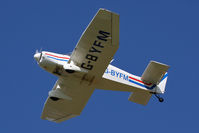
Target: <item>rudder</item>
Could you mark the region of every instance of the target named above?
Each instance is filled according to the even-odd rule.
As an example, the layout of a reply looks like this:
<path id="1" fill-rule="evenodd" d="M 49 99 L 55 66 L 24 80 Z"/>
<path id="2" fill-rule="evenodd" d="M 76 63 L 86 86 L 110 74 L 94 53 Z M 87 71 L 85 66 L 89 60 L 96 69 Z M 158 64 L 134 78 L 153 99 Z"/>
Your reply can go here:
<path id="1" fill-rule="evenodd" d="M 161 81 L 158 85 L 156 89 L 156 93 L 161 93 L 162 95 L 165 91 L 167 81 L 168 77 L 168 73 L 165 73 L 165 74 L 161 80 Z"/>

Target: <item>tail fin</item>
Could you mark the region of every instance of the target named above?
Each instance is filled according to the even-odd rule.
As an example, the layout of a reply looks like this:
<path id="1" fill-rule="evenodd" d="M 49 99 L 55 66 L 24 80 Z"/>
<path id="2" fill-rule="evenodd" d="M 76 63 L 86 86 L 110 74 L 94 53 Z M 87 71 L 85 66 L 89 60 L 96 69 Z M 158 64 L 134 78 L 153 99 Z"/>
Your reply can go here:
<path id="1" fill-rule="evenodd" d="M 165 73 L 165 74 L 161 80 L 162 81 L 158 84 L 156 92 L 158 93 L 162 93 L 162 95 L 165 91 L 167 81 L 168 75 L 168 73 Z"/>

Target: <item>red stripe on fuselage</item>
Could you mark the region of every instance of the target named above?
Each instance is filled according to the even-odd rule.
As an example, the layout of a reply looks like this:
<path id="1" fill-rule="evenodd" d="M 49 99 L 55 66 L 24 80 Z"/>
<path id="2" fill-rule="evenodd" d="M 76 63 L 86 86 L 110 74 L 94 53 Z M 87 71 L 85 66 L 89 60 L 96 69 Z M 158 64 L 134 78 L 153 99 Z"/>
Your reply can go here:
<path id="1" fill-rule="evenodd" d="M 48 53 L 44 53 L 47 55 L 58 58 L 63 59 L 70 59 L 67 57 L 62 57 L 54 55 Z"/>
<path id="2" fill-rule="evenodd" d="M 142 81 L 129 76 L 130 79 L 137 81 L 146 85 L 151 85 L 153 83 L 146 83 Z"/>

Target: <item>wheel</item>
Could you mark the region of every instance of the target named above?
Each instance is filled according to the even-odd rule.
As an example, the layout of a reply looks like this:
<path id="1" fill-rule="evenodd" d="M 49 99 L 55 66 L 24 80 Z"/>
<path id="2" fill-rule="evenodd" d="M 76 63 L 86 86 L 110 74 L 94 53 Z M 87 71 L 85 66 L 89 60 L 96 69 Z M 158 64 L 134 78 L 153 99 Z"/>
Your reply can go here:
<path id="1" fill-rule="evenodd" d="M 56 97 L 50 97 L 50 99 L 54 101 L 58 101 L 60 99 Z"/>
<path id="2" fill-rule="evenodd" d="M 159 98 L 159 102 L 163 102 L 165 100 L 163 98 Z"/>

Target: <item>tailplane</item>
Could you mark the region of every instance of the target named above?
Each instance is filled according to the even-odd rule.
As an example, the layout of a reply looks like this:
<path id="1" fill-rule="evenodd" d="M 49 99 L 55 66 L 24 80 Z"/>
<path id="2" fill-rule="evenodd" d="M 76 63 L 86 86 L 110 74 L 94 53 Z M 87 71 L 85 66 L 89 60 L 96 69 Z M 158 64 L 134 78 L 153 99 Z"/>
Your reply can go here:
<path id="1" fill-rule="evenodd" d="M 144 91 L 138 91 L 136 92 L 132 92 L 129 97 L 128 100 L 135 103 L 139 104 L 146 105 L 150 99 L 152 95 L 150 92 Z"/>
<path id="2" fill-rule="evenodd" d="M 144 91 L 142 90 L 131 93 L 128 100 L 139 104 L 146 105 L 150 99 L 153 93 L 156 97 L 157 97 L 160 102 L 163 102 L 164 99 L 159 96 L 158 94 L 163 94 L 165 91 L 166 84 L 168 76 L 167 70 L 168 72 L 169 67 L 168 65 L 153 61 L 150 61 L 149 65 L 147 67 L 142 75 L 141 80 L 146 84 L 153 84 L 154 88 L 152 90 L 148 91 Z"/>
<path id="3" fill-rule="evenodd" d="M 169 67 L 168 65 L 164 64 L 154 61 L 150 61 L 150 62 L 144 72 L 141 77 L 141 80 L 145 82 L 146 83 L 150 83 L 158 85 L 164 76 L 167 71 L 168 71 Z"/>

